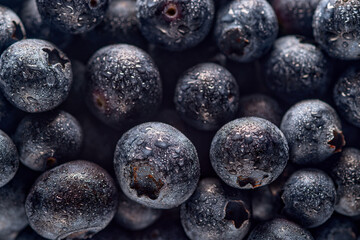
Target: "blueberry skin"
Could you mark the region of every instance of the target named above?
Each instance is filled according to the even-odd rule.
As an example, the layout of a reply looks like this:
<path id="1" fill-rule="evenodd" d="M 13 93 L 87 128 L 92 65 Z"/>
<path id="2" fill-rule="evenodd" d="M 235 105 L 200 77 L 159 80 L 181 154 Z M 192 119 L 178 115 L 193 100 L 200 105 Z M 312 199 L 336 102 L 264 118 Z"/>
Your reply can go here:
<path id="1" fill-rule="evenodd" d="M 269 51 L 278 34 L 278 24 L 276 16 L 270 4 L 264 0 L 234 0 L 221 9 L 218 14 L 214 32 L 215 39 L 220 50 L 229 58 L 238 62 L 250 62 L 259 58 Z"/>
<path id="2" fill-rule="evenodd" d="M 195 66 L 185 72 L 180 78 L 176 87 L 174 99 L 177 111 L 186 123 L 200 130 L 216 130 L 224 124 L 235 118 L 238 108 L 239 91 L 237 83 L 234 77 L 228 70 L 221 66 L 213 63 L 204 63 Z"/>
<path id="3" fill-rule="evenodd" d="M 17 149 L 11 138 L 4 132 L 0 129 L 0 188 L 7 184 L 15 175 L 19 167 L 19 157 Z"/>
<path id="4" fill-rule="evenodd" d="M 48 111 L 60 105 L 66 98 L 70 90 L 72 82 L 72 74 L 70 61 L 61 50 L 50 43 L 42 40 L 34 39 L 17 41 L 4 51 L 0 59 L 0 87 L 6 99 L 16 107 L 24 111 L 32 113 Z"/>
<path id="5" fill-rule="evenodd" d="M 298 103 L 291 107 L 284 115 L 280 128 L 286 137 L 288 141 L 290 149 L 290 160 L 296 164 L 307 165 L 313 165 L 323 161 L 335 153 L 340 152 L 342 148 L 345 144 L 345 140 L 341 130 L 342 129 L 340 120 L 335 111 L 331 106 L 326 103 L 319 100 L 306 100 Z"/>
<path id="6" fill-rule="evenodd" d="M 143 35 L 149 42 L 172 51 L 181 51 L 198 45 L 208 34 L 212 25 L 215 10 L 213 0 L 150 0 L 137 0 L 137 16 L 140 22 L 140 29 Z"/>
<path id="7" fill-rule="evenodd" d="M 325 223 L 315 230 L 314 236 L 316 237 L 316 240 L 356 240 L 356 237 L 358 230 L 356 225 L 355 222 L 348 218 L 344 217 L 343 217 L 336 216 L 332 217 Z"/>
<path id="8" fill-rule="evenodd" d="M 119 203 L 117 211 L 115 218 L 116 223 L 125 228 L 131 230 L 141 230 L 146 228 L 151 225 L 157 220 L 159 219 L 162 213 L 162 210 L 150 208 L 133 201 L 124 195 L 125 194 L 119 193 Z"/>
<path id="9" fill-rule="evenodd" d="M 14 43 L 25 38 L 26 38 L 26 34 L 25 29 L 21 20 L 16 13 L 12 10 L 6 7 L 2 6 L 0 6 L 0 52 L 1 52 Z"/>
<path id="10" fill-rule="evenodd" d="M 105 123 L 115 128 L 122 128 L 124 124 L 131 122 L 135 122 L 140 119 L 148 117 L 156 111 L 161 103 L 162 99 L 162 86 L 159 72 L 150 56 L 142 50 L 134 46 L 123 44 L 106 46 L 99 50 L 93 55 L 88 64 L 88 78 L 86 86 L 86 95 L 87 104 L 92 113 Z"/>
<path id="11" fill-rule="evenodd" d="M 199 185 L 195 192 L 188 201 L 181 206 L 181 222 L 188 237 L 193 240 L 210 240 L 225 239 L 229 240 L 242 239 L 246 235 L 250 228 L 250 219 L 251 213 L 248 201 L 243 192 L 239 190 L 230 188 L 216 179 L 207 178 L 200 181 Z"/>
<path id="12" fill-rule="evenodd" d="M 103 19 L 106 11 L 108 7 L 109 1 L 107 0 L 40 0 L 36 0 L 39 12 L 44 20 L 60 30 L 66 33 L 75 34 L 83 33 L 91 30 L 99 24 Z"/>
<path id="13" fill-rule="evenodd" d="M 308 98 L 323 96 L 331 81 L 329 62 L 327 58 L 318 47 L 308 42 L 304 37 L 298 36 L 286 36 L 276 40 L 273 48 L 265 63 L 265 83 L 271 92 L 286 102 L 293 103 Z"/>
<path id="14" fill-rule="evenodd" d="M 250 234 L 247 240 L 272 240 L 276 239 L 297 240 L 312 240 L 314 239 L 310 233 L 296 224 L 292 222 L 285 219 L 278 218 L 264 223 L 259 224 Z"/>
<path id="15" fill-rule="evenodd" d="M 323 171 L 316 169 L 301 169 L 292 174 L 285 184 L 283 193 L 281 197 L 284 203 L 283 213 L 287 216 L 300 224 L 306 228 L 311 228 L 319 226 L 328 220 L 332 215 L 336 201 L 336 190 L 332 179 Z"/>
<path id="16" fill-rule="evenodd" d="M 265 119 L 254 117 L 243 118 L 237 119 L 225 125 L 217 132 L 212 141 L 210 151 L 210 160 L 213 167 L 218 176 L 227 184 L 235 188 L 246 189 L 251 189 L 266 185 L 275 180 L 281 173 L 284 169 L 289 158 L 289 148 L 284 134 L 273 124 Z"/>
<path id="17" fill-rule="evenodd" d="M 343 117 L 350 123 L 360 128 L 360 100 L 357 98 L 360 94 L 360 70 L 359 66 L 352 66 L 346 70 L 341 76 L 334 87 L 333 94 L 334 101 L 338 110 L 342 117 Z"/>
<path id="18" fill-rule="evenodd" d="M 14 141 L 18 148 L 21 162 L 26 166 L 36 171 L 44 171 L 62 163 L 76 158 L 81 149 L 83 138 L 83 133 L 79 122 L 71 115 L 63 111 L 56 111 L 33 115 L 28 115 L 21 121 L 14 135 Z"/>
<path id="19" fill-rule="evenodd" d="M 117 190 L 114 182 L 110 175 L 103 169 L 94 163 L 78 160 L 61 165 L 42 174 L 35 182 L 26 199 L 25 207 L 27 216 L 31 227 L 41 236 L 48 239 L 84 239 L 92 236 L 106 227 L 115 215 L 118 202 Z"/>
<path id="20" fill-rule="evenodd" d="M 360 215 L 360 154 L 360 150 L 353 148 L 345 148 L 341 154 L 339 158 L 334 161 L 331 166 L 331 171 L 330 173 L 333 178 L 337 188 L 337 203 L 334 210 L 341 214 L 348 216 L 355 216 Z"/>
<path id="21" fill-rule="evenodd" d="M 313 19 L 313 31 L 316 42 L 320 45 L 325 52 L 332 57 L 343 60 L 356 60 L 360 58 L 360 30 L 359 26 L 360 22 L 360 14 L 358 10 L 360 8 L 360 4 L 358 0 L 321 0 L 316 9 Z"/>
<path id="22" fill-rule="evenodd" d="M 178 206 L 188 199 L 195 190 L 200 176 L 200 168 L 199 161 L 195 147 L 181 132 L 167 124 L 156 122 L 148 122 L 137 126 L 126 132 L 119 140 L 116 147 L 114 159 L 115 172 L 121 188 L 127 197 L 135 201 L 148 207 L 163 209 L 170 209 Z"/>
<path id="23" fill-rule="evenodd" d="M 257 117 L 265 119 L 271 122 L 277 126 L 279 126 L 282 118 L 283 112 L 278 102 L 272 98 L 266 95 L 260 94 L 254 94 L 241 97 L 239 101 L 239 106 L 238 117 Z"/>
<path id="24" fill-rule="evenodd" d="M 313 33 L 312 23 L 314 14 L 317 6 L 321 0 L 299 0 L 295 1 L 291 0 L 273 0 L 271 3 L 278 18 L 279 24 L 281 28 L 285 34 L 294 34 L 303 35 L 308 37 L 312 37 Z"/>

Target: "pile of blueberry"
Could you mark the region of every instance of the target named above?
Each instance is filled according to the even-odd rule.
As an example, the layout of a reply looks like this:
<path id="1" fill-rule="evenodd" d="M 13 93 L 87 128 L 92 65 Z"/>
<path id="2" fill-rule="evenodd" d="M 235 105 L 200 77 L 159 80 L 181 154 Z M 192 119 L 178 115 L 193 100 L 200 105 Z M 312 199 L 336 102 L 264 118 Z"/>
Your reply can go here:
<path id="1" fill-rule="evenodd" d="M 86 239 L 99 240 L 311 240 L 360 240 L 360 62 L 360 0 L 0 0 L 0 240 Z"/>

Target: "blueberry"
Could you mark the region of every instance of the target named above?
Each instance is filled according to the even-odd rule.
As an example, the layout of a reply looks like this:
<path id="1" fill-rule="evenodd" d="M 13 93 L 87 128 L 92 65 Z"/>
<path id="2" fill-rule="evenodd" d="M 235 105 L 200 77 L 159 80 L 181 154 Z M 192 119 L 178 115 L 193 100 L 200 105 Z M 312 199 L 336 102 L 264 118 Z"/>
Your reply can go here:
<path id="1" fill-rule="evenodd" d="M 323 171 L 316 169 L 302 169 L 292 174 L 285 184 L 283 193 L 281 197 L 284 203 L 284 207 L 283 211 L 285 215 L 307 228 L 311 228 L 319 226 L 328 220 L 332 215 L 336 201 L 336 192 L 334 184 L 331 178 Z"/>
<path id="2" fill-rule="evenodd" d="M 63 164 L 42 174 L 36 181 L 26 199 L 25 207 L 27 216 L 31 227 L 41 236 L 48 239 L 83 239 L 88 238 L 106 227 L 114 216 L 116 212 L 117 204 L 117 190 L 114 181 L 107 172 L 97 165 L 86 161 L 79 160 Z"/>
<path id="3" fill-rule="evenodd" d="M 303 35 L 308 37 L 312 37 L 313 33 L 312 24 L 313 18 L 316 8 L 320 1 L 321 0 L 299 0 L 295 1 L 291 0 L 273 0 L 272 5 L 275 11 L 279 21 L 279 24 L 285 34 L 296 34 Z"/>
<path id="4" fill-rule="evenodd" d="M 359 66 L 352 66 L 346 70 L 339 79 L 336 84 L 334 88 L 333 97 L 334 97 L 334 101 L 340 113 L 347 121 L 356 126 L 360 128 L 360 103 L 358 97 L 360 94 L 360 70 Z"/>
<path id="5" fill-rule="evenodd" d="M 185 231 L 189 238 L 193 240 L 210 240 L 225 239 L 229 240 L 242 239 L 246 235 L 250 228 L 250 218 L 251 214 L 247 198 L 245 197 L 244 193 L 239 190 L 230 188 L 216 179 L 207 178 L 200 181 L 199 185 L 195 192 L 189 200 L 181 206 L 181 221 Z"/>
<path id="6" fill-rule="evenodd" d="M 341 123 L 334 109 L 329 105 L 319 100 L 305 100 L 294 105 L 287 111 L 282 120 L 281 128 L 288 141 L 290 149 L 290 160 L 297 164 L 316 164 L 321 162 L 335 153 L 340 152 L 342 148 L 345 144 L 345 140 L 341 130 Z"/>
<path id="7" fill-rule="evenodd" d="M 272 98 L 266 95 L 260 94 L 251 94 L 253 95 L 248 95 L 239 99 L 239 106 L 238 117 L 258 117 L 263 118 L 269 121 L 278 126 L 280 125 L 283 112 L 278 102 Z"/>
<path id="8" fill-rule="evenodd" d="M 44 112 L 55 108 L 65 100 L 70 90 L 72 82 L 72 77 L 71 64 L 69 60 L 60 50 L 50 43 L 42 40 L 30 39 L 16 42 L 3 52 L 0 61 L 0 87 L 5 96 L 13 105 L 22 110 L 28 112 Z"/>
<path id="9" fill-rule="evenodd" d="M 360 8 L 360 4 L 358 0 L 321 0 L 316 9 L 313 19 L 313 28 L 315 40 L 319 43 L 323 50 L 327 52 L 332 57 L 344 60 L 355 60 L 360 58 L 360 30 L 359 26 L 360 22 L 360 12 L 357 10 Z"/>
<path id="10" fill-rule="evenodd" d="M 81 127 L 76 119 L 69 114 L 63 111 L 54 111 L 56 112 L 51 112 L 34 115 L 28 115 L 21 121 L 15 133 L 14 140 L 19 150 L 20 159 L 23 164 L 32 169 L 38 171 L 44 171 L 61 163 L 67 161 L 74 159 L 80 151 L 83 138 L 83 135 Z"/>
<path id="11" fill-rule="evenodd" d="M 137 0 L 137 15 L 140 22 L 140 29 L 145 38 L 151 43 L 170 50 L 181 51 L 195 46 L 203 40 L 209 32 L 214 18 L 214 5 L 213 0 L 161 0 L 157 1 Z"/>
<path id="12" fill-rule="evenodd" d="M 96 52 L 89 61 L 88 66 L 88 79 L 86 89 L 87 96 L 86 97 L 89 108 L 100 120 L 113 127 L 120 128 L 127 122 L 132 122 L 147 117 L 155 112 L 161 103 L 162 97 L 162 87 L 159 72 L 153 61 L 147 53 L 134 46 L 123 44 L 118 44 L 105 47 Z"/>
<path id="13" fill-rule="evenodd" d="M 224 182 L 233 187 L 243 189 L 251 189 L 266 185 L 272 182 L 279 176 L 286 166 L 289 156 L 289 148 L 285 137 L 281 131 L 272 123 L 264 119 L 253 117 L 248 117 L 235 120 L 225 125 L 218 131 L 213 139 L 210 150 L 210 157 L 211 163 L 214 169 Z"/>
<path id="14" fill-rule="evenodd" d="M 358 231 L 357 227 L 354 222 L 350 219 L 345 217 L 334 216 L 331 218 L 325 223 L 321 226 L 319 228 L 315 229 L 315 234 L 316 240 L 356 240 L 356 236 Z"/>
<path id="15" fill-rule="evenodd" d="M 216 130 L 225 123 L 235 118 L 238 108 L 239 91 L 237 83 L 235 79 L 229 71 L 223 67 L 219 65 L 211 63 L 203 63 L 205 64 L 200 64 L 186 71 L 180 78 L 176 87 L 174 100 L 177 110 L 182 118 L 190 125 L 201 130 Z"/>
<path id="16" fill-rule="evenodd" d="M 278 24 L 276 16 L 270 4 L 265 0 L 234 0 L 221 9 L 218 14 L 214 32 L 218 47 L 228 58 L 240 62 L 250 62 L 259 58 L 269 51 L 278 34 Z"/>
<path id="17" fill-rule="evenodd" d="M 151 225 L 157 220 L 158 220 L 161 215 L 162 211 L 158 209 L 149 208 L 138 203 L 133 201 L 124 195 L 125 194 L 119 193 L 119 203 L 116 215 L 115 216 L 115 221 L 121 226 L 127 229 L 132 230 L 139 230 L 144 229 Z"/>
<path id="18" fill-rule="evenodd" d="M 114 159 L 115 171 L 122 190 L 130 199 L 149 207 L 163 209 L 168 209 L 178 206 L 188 199 L 195 190 L 200 174 L 200 169 L 199 162 L 195 147 L 181 132 L 169 125 L 157 122 L 149 122 L 137 126 L 131 129 L 124 134 L 119 141 L 116 147 Z"/>
<path id="19" fill-rule="evenodd" d="M 16 13 L 14 12 L 10 9 L 6 7 L 2 6 L 0 6 L 0 53 L 12 44 L 16 42 L 25 38 L 26 36 L 25 29 L 22 22 Z"/>
<path id="20" fill-rule="evenodd" d="M 334 209 L 339 213 L 348 216 L 355 216 L 360 215 L 360 154 L 360 150 L 353 148 L 345 148 L 341 154 L 339 158 L 334 161 L 331 166 L 331 175 L 336 183 L 337 189 L 337 203 Z"/>
<path id="21" fill-rule="evenodd" d="M 260 224 L 253 230 L 247 240 L 272 240 L 276 239 L 297 240 L 312 240 L 314 239 L 310 233 L 296 224 L 285 219 L 278 218 L 273 220 Z"/>
<path id="22" fill-rule="evenodd" d="M 91 30 L 103 20 L 106 11 L 108 7 L 109 1 L 107 0 L 36 0 L 39 12 L 44 20 L 45 21 L 50 23 L 56 27 L 60 30 L 66 33 L 77 34 L 86 32 Z"/>
<path id="23" fill-rule="evenodd" d="M 5 133 L 1 130 L 0 131 L 0 188 L 7 184 L 15 175 L 18 169 L 19 165 L 19 157 L 17 149 L 11 138 Z"/>
<path id="24" fill-rule="evenodd" d="M 266 77 L 265 82 L 271 92 L 286 102 L 293 103 L 302 99 L 318 97 L 324 94 L 330 83 L 330 73 L 329 62 L 326 57 L 319 48 L 309 42 L 304 38 L 300 36 L 286 36 L 276 40 L 273 49 L 266 61 L 265 66 Z"/>

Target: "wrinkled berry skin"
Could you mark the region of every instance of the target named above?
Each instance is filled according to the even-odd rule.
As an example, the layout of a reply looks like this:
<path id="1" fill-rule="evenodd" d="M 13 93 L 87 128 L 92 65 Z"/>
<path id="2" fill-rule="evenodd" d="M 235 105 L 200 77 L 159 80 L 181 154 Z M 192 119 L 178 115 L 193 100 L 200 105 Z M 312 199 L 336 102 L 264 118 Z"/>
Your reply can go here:
<path id="1" fill-rule="evenodd" d="M 330 173 L 334 180 L 336 184 L 337 188 L 337 203 L 334 209 L 339 213 L 348 216 L 355 216 L 360 215 L 360 200 L 359 196 L 360 192 L 360 150 L 353 148 L 345 148 L 338 159 L 333 162 Z"/>
<path id="2" fill-rule="evenodd" d="M 26 199 L 25 207 L 27 216 L 31 227 L 41 236 L 48 239 L 84 239 L 90 237 L 106 227 L 114 216 L 116 212 L 117 204 L 117 190 L 114 181 L 108 173 L 96 164 L 85 161 L 78 160 L 64 164 L 46 172 L 40 176 L 34 184 L 29 194 Z"/>
<path id="3" fill-rule="evenodd" d="M 336 216 L 333 216 L 325 223 L 315 230 L 314 236 L 316 237 L 316 240 L 356 240 L 356 236 L 358 231 L 356 224 L 350 219 L 345 217 Z"/>
<path id="4" fill-rule="evenodd" d="M 92 113 L 105 123 L 115 128 L 121 128 L 126 122 L 134 122 L 142 118 L 145 118 L 157 111 L 162 99 L 162 86 L 158 69 L 149 55 L 142 50 L 134 46 L 123 44 L 118 44 L 105 47 L 97 51 L 90 60 L 88 64 L 88 76 L 86 88 L 86 98 L 88 106 Z"/>
<path id="5" fill-rule="evenodd" d="M 19 165 L 19 157 L 17 149 L 11 138 L 4 132 L 0 129 L 0 188 L 7 184 L 15 175 L 18 169 Z"/>
<path id="6" fill-rule="evenodd" d="M 345 71 L 339 79 L 334 88 L 333 97 L 334 97 L 334 101 L 339 112 L 347 121 L 356 126 L 360 128 L 360 100 L 358 97 L 360 94 L 360 66 L 352 66 Z"/>
<path id="7" fill-rule="evenodd" d="M 45 21 L 50 23 L 60 30 L 66 33 L 75 34 L 83 33 L 91 30 L 103 20 L 106 10 L 107 10 L 109 1 L 107 0 L 36 0 L 39 12 L 44 20 Z"/>
<path id="8" fill-rule="evenodd" d="M 345 140 L 341 130 L 341 122 L 334 109 L 326 103 L 319 100 L 305 100 L 294 105 L 286 112 L 282 120 L 281 129 L 288 141 L 290 149 L 290 160 L 297 164 L 308 165 L 320 163 L 335 153 L 340 152 L 342 148 L 345 144 Z"/>
<path id="9" fill-rule="evenodd" d="M 230 59 L 240 62 L 250 62 L 259 58 L 269 51 L 278 34 L 278 24 L 276 16 L 270 4 L 265 0 L 236 0 L 231 2 L 221 9 L 218 14 L 215 26 L 215 39 L 220 50 Z"/>
<path id="10" fill-rule="evenodd" d="M 63 52 L 50 43 L 42 40 L 30 39 L 16 42 L 4 51 L 0 59 L 0 87 L 4 95 L 8 101 L 18 108 L 26 112 L 34 113 L 47 111 L 53 109 L 62 103 L 68 95 L 72 82 L 72 74 L 70 61 Z"/>
<path id="11" fill-rule="evenodd" d="M 114 158 L 115 172 L 122 190 L 129 198 L 139 203 L 149 207 L 161 209 L 170 209 L 178 206 L 188 199 L 196 189 L 197 183 L 200 176 L 200 171 L 199 160 L 194 146 L 181 132 L 167 124 L 156 122 L 150 122 L 136 126 L 125 133 L 120 139 L 117 144 Z"/>
<path id="12" fill-rule="evenodd" d="M 330 71 L 329 62 L 326 57 L 319 48 L 312 44 L 306 42 L 305 38 L 298 36 L 286 36 L 276 40 L 274 46 L 274 47 L 266 61 L 265 66 L 265 82 L 267 86 L 272 93 L 288 103 L 293 103 L 303 99 L 319 97 L 323 95 L 327 89 L 330 83 Z"/>
<path id="13" fill-rule="evenodd" d="M 71 115 L 63 111 L 54 111 L 56 112 L 51 112 L 34 115 L 28 115 L 21 121 L 15 133 L 14 140 L 18 148 L 21 162 L 28 167 L 36 171 L 44 171 L 62 163 L 76 158 L 78 153 L 80 152 L 83 139 L 83 135 L 81 127 L 78 121 Z"/>
<path id="14" fill-rule="evenodd" d="M 169 50 L 180 51 L 193 47 L 200 43 L 208 34 L 212 25 L 215 10 L 213 0 L 149 0 L 137 0 L 137 15 L 140 22 L 140 29 L 143 35 L 149 42 Z"/>
<path id="15" fill-rule="evenodd" d="M 147 207 L 131 200 L 123 194 L 121 192 L 119 195 L 119 203 L 116 215 L 115 216 L 115 221 L 121 226 L 127 229 L 132 230 L 140 230 L 146 228 L 155 222 L 161 216 L 162 210 Z"/>
<path id="16" fill-rule="evenodd" d="M 198 188 L 188 201 L 181 206 L 181 221 L 185 231 L 189 238 L 193 240 L 216 240 L 221 239 L 234 240 L 243 239 L 249 230 L 250 228 L 250 218 L 251 214 L 247 199 L 242 191 L 235 189 L 233 189 L 221 183 L 220 180 L 207 178 L 200 181 Z"/>
<path id="17" fill-rule="evenodd" d="M 336 200 L 336 192 L 334 184 L 331 178 L 323 171 L 316 169 L 302 169 L 292 174 L 285 184 L 283 193 L 281 197 L 284 203 L 283 213 L 290 218 L 307 228 L 311 228 L 319 226 L 329 219 L 333 213 Z"/>
<path id="18" fill-rule="evenodd" d="M 200 64 L 186 71 L 180 78 L 176 87 L 174 100 L 176 107 L 176 109 L 182 118 L 190 125 L 200 130 L 216 130 L 224 124 L 235 118 L 238 108 L 239 91 L 237 83 L 235 79 L 229 71 L 223 67 L 219 65 L 211 63 L 203 63 L 205 64 Z"/>
<path id="19" fill-rule="evenodd" d="M 272 240 L 276 239 L 297 240 L 314 240 L 311 234 L 306 230 L 294 223 L 285 219 L 278 218 L 273 220 L 260 224 L 252 231 L 247 240 Z"/>
<path id="20" fill-rule="evenodd" d="M 313 33 L 312 24 L 314 14 L 317 6 L 320 0 L 299 0 L 295 1 L 291 0 L 273 0 L 271 3 L 278 18 L 279 24 L 282 31 L 286 34 L 294 34 L 303 35 L 308 37 L 312 37 Z"/>
<path id="21" fill-rule="evenodd" d="M 273 124 L 265 119 L 254 117 L 237 119 L 223 126 L 216 134 L 212 141 L 210 152 L 210 157 L 211 163 L 215 171 L 225 183 L 235 188 L 246 189 L 251 189 L 266 185 L 275 180 L 281 173 L 285 167 L 289 158 L 289 149 L 286 138 L 280 130 Z"/>
<path id="22" fill-rule="evenodd" d="M 253 94 L 240 98 L 239 102 L 239 106 L 238 117 L 257 117 L 265 119 L 269 121 L 278 126 L 280 125 L 283 112 L 280 106 L 277 101 L 270 97 L 266 95 L 260 94 Z"/>
<path id="23" fill-rule="evenodd" d="M 321 46 L 323 50 L 332 57 L 343 60 L 356 60 L 360 58 L 360 30 L 359 26 L 360 22 L 360 11 L 359 13 L 360 4 L 358 0 L 321 0 L 316 9 L 313 19 L 313 31 L 316 42 Z"/>
<path id="24" fill-rule="evenodd" d="M 10 9 L 6 7 L 2 6 L 0 6 L 0 53 L 4 50 L 9 46 L 17 41 L 21 40 L 26 37 L 26 34 L 25 29 L 22 22 L 16 13 L 15 13 Z"/>

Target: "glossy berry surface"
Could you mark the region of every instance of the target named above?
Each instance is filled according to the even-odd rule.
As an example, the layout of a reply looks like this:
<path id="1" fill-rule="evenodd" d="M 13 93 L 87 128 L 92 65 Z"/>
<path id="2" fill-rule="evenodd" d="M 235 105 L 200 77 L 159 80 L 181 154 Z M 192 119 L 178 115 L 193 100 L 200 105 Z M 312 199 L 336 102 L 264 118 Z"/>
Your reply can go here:
<path id="1" fill-rule="evenodd" d="M 215 27 L 214 35 L 219 49 L 230 59 L 240 62 L 250 62 L 259 58 L 269 51 L 278 34 L 278 24 L 276 16 L 270 4 L 265 0 L 234 0 L 236 1 L 231 1 L 219 11 Z"/>
<path id="2" fill-rule="evenodd" d="M 276 40 L 274 47 L 266 61 L 265 66 L 266 84 L 271 92 L 286 102 L 293 103 L 303 99 L 323 96 L 325 92 L 330 84 L 330 73 L 329 62 L 326 57 L 319 48 L 312 44 L 308 43 L 306 39 L 300 36 L 286 36 Z"/>
<path id="3" fill-rule="evenodd" d="M 62 103 L 68 95 L 72 82 L 72 74 L 70 61 L 63 52 L 49 42 L 36 39 L 29 39 L 16 42 L 3 52 L 0 59 L 0 87 L 4 95 L 8 101 L 18 108 L 24 111 L 34 113 L 47 111 L 53 109 Z"/>
<path id="4" fill-rule="evenodd" d="M 207 178 L 200 181 L 198 188 L 189 200 L 181 206 L 181 220 L 185 231 L 189 238 L 193 240 L 216 240 L 221 238 L 230 240 L 241 239 L 246 235 L 250 228 L 250 220 L 251 212 L 249 206 L 247 197 L 240 190 L 234 189 L 224 185 L 220 180 Z"/>
<path id="5" fill-rule="evenodd" d="M 209 32 L 211 27 L 214 16 L 214 5 L 213 0 L 161 0 L 155 1 L 137 0 L 137 15 L 140 22 L 140 28 L 143 35 L 149 42 L 159 46 L 170 50 L 181 51 L 195 46 L 203 40 Z"/>
<path id="6" fill-rule="evenodd" d="M 283 211 L 286 216 L 307 228 L 311 228 L 319 226 L 329 219 L 333 213 L 336 200 L 336 192 L 334 184 L 331 178 L 323 171 L 316 169 L 302 169 L 292 174 L 285 184 L 283 193 L 281 197 L 284 203 L 284 207 Z"/>
<path id="7" fill-rule="evenodd" d="M 360 58 L 360 31 L 359 27 L 360 19 L 360 12 L 357 10 L 360 8 L 360 4 L 358 0 L 321 0 L 317 7 L 316 11 L 313 18 L 313 28 L 315 40 L 322 48 L 326 52 L 332 57 L 343 60 L 356 60 Z"/>
<path id="8" fill-rule="evenodd" d="M 102 21 L 104 17 L 109 1 L 107 0 L 40 0 L 36 0 L 38 9 L 43 19 L 53 25 L 60 30 L 66 33 L 77 34 L 86 32 L 92 29 Z"/>
<path id="9" fill-rule="evenodd" d="M 116 128 L 121 128 L 127 122 L 133 122 L 142 118 L 148 117 L 156 111 L 160 104 L 162 99 L 162 86 L 159 72 L 150 56 L 142 50 L 134 46 L 123 44 L 106 46 L 99 50 L 93 55 L 88 64 L 88 79 L 86 85 L 86 98 L 89 108 L 100 120 L 109 125 Z"/>
<path id="10" fill-rule="evenodd" d="M 118 142 L 115 150 L 114 163 L 116 175 L 122 190 L 130 199 L 149 207 L 163 209 L 167 209 L 177 207 L 189 198 L 195 190 L 200 175 L 199 160 L 194 145 L 180 132 L 169 125 L 157 122 L 150 122 L 136 126 L 125 133 Z"/>
<path id="11" fill-rule="evenodd" d="M 15 145 L 12 140 L 7 134 L 0 130 L 0 188 L 7 184 L 15 175 L 18 169 L 19 165 L 19 157 L 18 152 Z"/>
<path id="12" fill-rule="evenodd" d="M 216 134 L 212 141 L 210 151 L 210 157 L 211 163 L 215 171 L 222 180 L 229 185 L 235 188 L 246 189 L 251 189 L 266 185 L 272 182 L 278 177 L 285 167 L 289 158 L 288 147 L 287 141 L 280 129 L 270 122 L 264 119 L 253 117 L 248 117 L 235 120 L 223 126 Z"/>
<path id="13" fill-rule="evenodd" d="M 235 118 L 238 108 L 239 92 L 237 82 L 231 73 L 220 65 L 209 63 L 205 63 L 196 66 L 186 71 L 180 78 L 176 87 L 174 100 L 175 102 L 176 108 L 181 117 L 190 125 L 201 130 L 215 130 L 222 126 L 225 123 Z"/>
<path id="14" fill-rule="evenodd" d="M 306 100 L 298 103 L 291 107 L 285 114 L 282 120 L 281 129 L 288 141 L 290 150 L 290 160 L 297 164 L 316 164 L 321 162 L 335 153 L 340 152 L 342 148 L 345 144 L 345 140 L 341 130 L 341 122 L 335 111 L 331 106 L 324 102 L 319 100 Z"/>
<path id="15" fill-rule="evenodd" d="M 117 203 L 117 190 L 114 182 L 110 175 L 98 165 L 85 161 L 80 161 L 66 163 L 46 172 L 37 179 L 27 197 L 25 206 L 28 219 L 31 227 L 41 236 L 48 239 L 84 239 L 92 236 L 107 226 L 116 213 Z"/>

